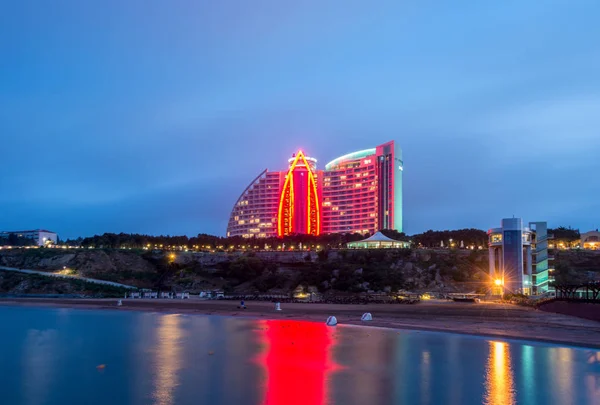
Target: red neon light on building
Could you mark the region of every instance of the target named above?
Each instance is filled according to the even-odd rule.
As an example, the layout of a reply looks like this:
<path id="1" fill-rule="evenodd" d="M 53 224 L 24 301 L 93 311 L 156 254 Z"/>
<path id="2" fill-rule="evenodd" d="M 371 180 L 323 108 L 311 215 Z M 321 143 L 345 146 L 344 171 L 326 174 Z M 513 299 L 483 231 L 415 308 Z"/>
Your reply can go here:
<path id="1" fill-rule="evenodd" d="M 302 151 L 298 151 L 294 158 L 290 161 L 290 167 L 286 175 L 284 183 L 281 191 L 278 215 L 278 226 L 277 231 L 279 237 L 294 234 L 302 234 L 319 235 L 321 232 L 321 225 L 319 201 L 316 179 L 314 173 L 314 163 L 312 166 Z"/>

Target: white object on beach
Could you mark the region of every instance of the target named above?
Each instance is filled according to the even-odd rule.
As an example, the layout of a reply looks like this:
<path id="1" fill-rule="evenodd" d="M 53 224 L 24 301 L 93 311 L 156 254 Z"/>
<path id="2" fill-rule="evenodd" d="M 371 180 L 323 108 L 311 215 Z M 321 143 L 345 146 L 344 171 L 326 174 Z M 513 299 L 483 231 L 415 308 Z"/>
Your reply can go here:
<path id="1" fill-rule="evenodd" d="M 326 322 L 327 325 L 329 326 L 333 326 L 337 325 L 337 320 L 335 316 L 329 316 Z"/>
<path id="2" fill-rule="evenodd" d="M 361 318 L 361 321 L 372 321 L 372 317 L 371 313 L 364 313 Z"/>
<path id="3" fill-rule="evenodd" d="M 122 306 L 122 301 L 123 300 L 119 299 L 117 305 L 118 306 Z"/>
<path id="4" fill-rule="evenodd" d="M 280 311 L 282 310 L 281 307 L 280 303 L 278 302 L 276 302 L 275 305 L 275 309 L 276 311 Z"/>

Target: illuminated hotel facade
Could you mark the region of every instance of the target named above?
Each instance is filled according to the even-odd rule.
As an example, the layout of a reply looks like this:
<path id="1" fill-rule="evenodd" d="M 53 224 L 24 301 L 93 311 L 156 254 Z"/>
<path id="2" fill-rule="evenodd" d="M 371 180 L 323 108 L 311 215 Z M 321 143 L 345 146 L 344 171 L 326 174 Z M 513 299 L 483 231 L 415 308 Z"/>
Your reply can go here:
<path id="1" fill-rule="evenodd" d="M 403 166 L 401 150 L 393 140 L 382 145 L 344 155 L 328 163 L 323 170 L 318 170 L 316 159 L 307 156 L 300 150 L 288 160 L 288 169 L 284 172 L 270 172 L 266 170 L 256 177 L 238 198 L 231 212 L 226 236 L 259 237 L 269 237 L 302 234 L 318 235 L 324 233 L 373 233 L 381 229 L 394 229 L 402 233 L 402 176 Z"/>

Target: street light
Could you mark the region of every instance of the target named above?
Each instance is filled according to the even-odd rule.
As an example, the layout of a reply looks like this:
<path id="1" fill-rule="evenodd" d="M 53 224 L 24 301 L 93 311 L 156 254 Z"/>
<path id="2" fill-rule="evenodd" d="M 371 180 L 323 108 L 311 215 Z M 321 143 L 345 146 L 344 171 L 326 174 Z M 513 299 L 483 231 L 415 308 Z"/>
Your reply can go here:
<path id="1" fill-rule="evenodd" d="M 495 285 L 500 286 L 504 283 L 503 282 L 501 279 L 497 279 L 494 281 Z"/>

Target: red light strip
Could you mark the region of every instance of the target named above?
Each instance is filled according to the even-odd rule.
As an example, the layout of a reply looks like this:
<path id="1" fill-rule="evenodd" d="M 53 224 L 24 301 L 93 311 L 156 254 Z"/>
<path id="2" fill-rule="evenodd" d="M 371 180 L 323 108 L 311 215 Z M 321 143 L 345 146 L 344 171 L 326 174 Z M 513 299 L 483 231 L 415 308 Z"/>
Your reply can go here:
<path id="1" fill-rule="evenodd" d="M 316 228 L 313 234 L 319 235 L 321 231 L 320 226 L 320 211 L 318 198 L 317 187 L 314 175 L 302 151 L 298 151 L 294 160 L 291 165 L 286 177 L 281 194 L 278 215 L 278 236 L 283 236 L 286 234 L 292 233 L 293 229 L 294 203 L 293 174 L 300 158 L 307 169 L 308 175 L 307 206 L 307 233 L 311 234 L 312 229 L 311 216 L 311 189 L 314 196 L 313 204 L 314 204 L 316 216 Z M 284 203 L 288 187 L 289 189 L 288 225 L 284 228 L 283 221 Z"/>
<path id="2" fill-rule="evenodd" d="M 278 215 L 278 236 L 285 236 L 285 231 L 283 228 L 282 219 L 283 213 L 283 209 L 284 201 L 288 185 L 289 185 L 291 177 L 300 156 L 297 155 L 292 164 L 287 174 L 286 173 L 286 178 L 281 192 L 279 208 Z M 291 208 L 291 203 L 290 207 Z"/>
<path id="3" fill-rule="evenodd" d="M 288 224 L 288 234 L 292 234 L 294 230 L 293 218 L 295 213 L 295 201 L 294 184 L 293 173 L 291 173 L 292 178 L 290 184 L 290 202 L 288 212 L 289 221 Z"/>

